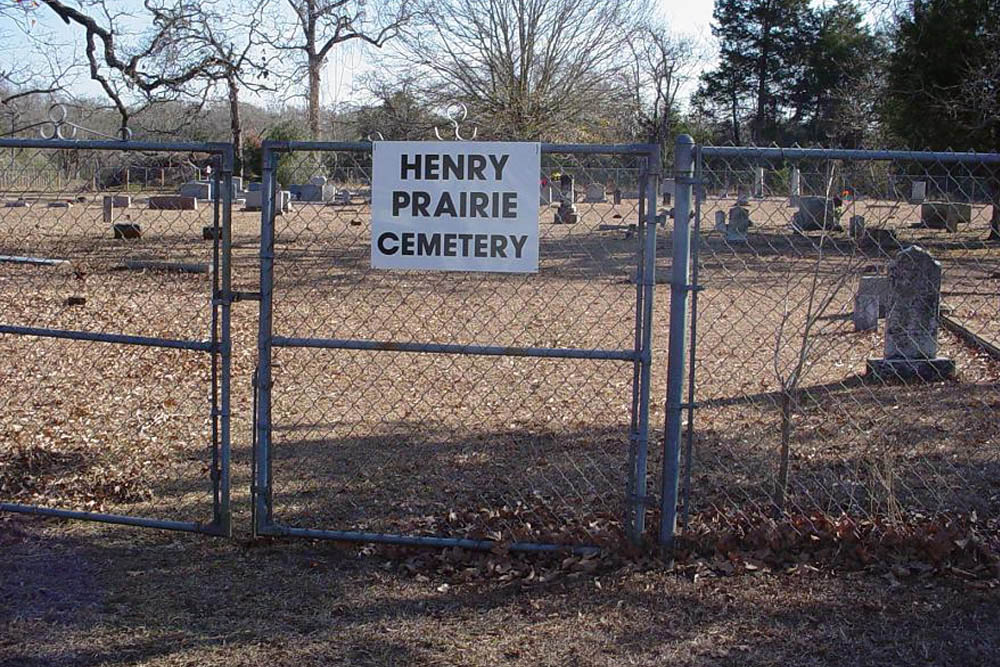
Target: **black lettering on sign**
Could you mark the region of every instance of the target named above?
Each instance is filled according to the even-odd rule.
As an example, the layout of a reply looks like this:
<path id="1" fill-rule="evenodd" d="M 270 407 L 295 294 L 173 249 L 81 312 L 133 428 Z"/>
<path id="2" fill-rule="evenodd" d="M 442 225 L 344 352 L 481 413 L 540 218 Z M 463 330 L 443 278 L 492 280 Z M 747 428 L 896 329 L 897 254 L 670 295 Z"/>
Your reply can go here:
<path id="1" fill-rule="evenodd" d="M 415 217 L 419 215 L 420 216 L 428 217 L 429 215 L 427 208 L 432 198 L 428 192 L 421 191 L 413 192 L 413 204 L 412 215 Z"/>
<path id="2" fill-rule="evenodd" d="M 434 217 L 442 217 L 446 215 L 452 217 L 456 217 L 457 214 L 454 205 L 450 192 L 443 192 L 434 211 Z"/>
<path id="3" fill-rule="evenodd" d="M 461 154 L 454 156 L 446 154 L 442 156 L 442 179 L 447 180 L 453 178 L 460 180 L 464 179 L 465 159 L 465 155 Z"/>
<path id="4" fill-rule="evenodd" d="M 502 195 L 503 202 L 502 209 L 503 207 L 502 218 L 517 218 L 517 192 L 504 192 Z"/>
<path id="5" fill-rule="evenodd" d="M 458 234 L 459 239 L 462 241 L 462 256 L 469 256 L 469 242 L 472 240 L 473 236 L 472 234 Z"/>
<path id="6" fill-rule="evenodd" d="M 439 163 L 441 156 L 437 154 L 429 154 L 425 156 L 424 163 L 424 180 L 438 180 Z"/>
<path id="7" fill-rule="evenodd" d="M 393 246 L 386 245 L 390 242 L 398 242 L 398 238 L 395 233 L 387 232 L 379 236 L 377 243 L 379 250 L 382 254 L 389 255 L 395 254 L 398 250 L 398 245 L 391 245 Z"/>
<path id="8" fill-rule="evenodd" d="M 441 235 L 436 233 L 428 235 L 422 233 L 418 235 L 417 251 L 417 255 L 426 256 L 437 256 L 441 255 Z"/>
<path id="9" fill-rule="evenodd" d="M 407 232 L 401 235 L 401 255 L 408 256 L 412 256 L 414 253 L 414 233 Z"/>
<path id="10" fill-rule="evenodd" d="M 506 253 L 507 237 L 500 235 L 492 235 L 491 240 L 490 257 L 498 257 L 505 258 L 507 257 Z"/>
<path id="11" fill-rule="evenodd" d="M 406 191 L 394 191 L 392 197 L 393 205 L 392 203 L 393 217 L 397 217 L 399 215 L 399 211 L 408 207 L 410 203 L 410 193 Z"/>
<path id="12" fill-rule="evenodd" d="M 471 154 L 468 158 L 468 180 L 486 180 L 484 173 L 487 164 L 487 160 L 486 156 L 477 154 Z"/>
<path id="13" fill-rule="evenodd" d="M 526 242 L 528 237 L 525 235 L 519 236 L 515 236 L 511 235 L 510 239 L 514 247 L 515 252 L 515 256 L 517 259 L 521 259 L 522 250 Z"/>
<path id="14" fill-rule="evenodd" d="M 488 241 L 489 235 L 485 234 L 476 234 L 474 238 L 475 252 L 475 256 L 484 258 L 488 256 L 487 251 Z"/>
<path id="15" fill-rule="evenodd" d="M 419 180 L 421 172 L 421 155 L 417 155 L 413 156 L 413 162 L 407 160 L 408 156 L 405 154 L 401 154 L 401 180 L 407 180 L 407 173 L 411 170 L 414 174 L 414 178 Z"/>
<path id="16" fill-rule="evenodd" d="M 494 168 L 495 180 L 502 181 L 504 168 L 509 158 L 509 155 L 505 154 L 498 159 L 495 155 L 490 155 L 489 158 Z"/>
<path id="17" fill-rule="evenodd" d="M 448 256 L 452 257 L 456 256 L 456 248 L 457 236 L 454 234 L 444 234 L 444 256 Z"/>

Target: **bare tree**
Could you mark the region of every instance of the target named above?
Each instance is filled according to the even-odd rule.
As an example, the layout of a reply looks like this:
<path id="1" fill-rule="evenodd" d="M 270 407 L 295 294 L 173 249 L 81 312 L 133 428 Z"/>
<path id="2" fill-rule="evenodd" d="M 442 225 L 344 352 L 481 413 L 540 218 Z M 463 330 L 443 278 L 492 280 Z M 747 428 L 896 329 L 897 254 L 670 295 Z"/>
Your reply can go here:
<path id="1" fill-rule="evenodd" d="M 305 71 L 309 130 L 313 140 L 321 137 L 320 116 L 322 72 L 331 52 L 337 45 L 354 40 L 379 48 L 397 35 L 410 19 L 410 0 L 393 0 L 377 3 L 377 10 L 363 0 L 285 0 L 295 16 L 292 23 L 279 21 L 279 33 L 268 38 L 268 43 L 279 51 L 297 53 L 301 59 L 297 64 L 297 72 Z"/>
<path id="2" fill-rule="evenodd" d="M 170 51 L 184 53 L 189 60 L 203 65 L 199 77 L 210 84 L 223 86 L 228 104 L 231 137 L 236 161 L 242 173 L 243 161 L 243 125 L 240 110 L 240 91 L 247 90 L 257 93 L 274 89 L 266 83 L 270 73 L 270 61 L 273 56 L 264 49 L 265 39 L 261 32 L 263 17 L 263 4 L 247 15 L 243 8 L 225 0 L 191 3 L 151 4 L 158 16 L 170 17 L 169 24 L 174 26 L 173 32 L 164 38 L 170 43 Z"/>
<path id="3" fill-rule="evenodd" d="M 63 48 L 53 49 L 54 38 L 50 31 L 41 28 L 36 20 L 37 6 L 31 3 L 6 3 L 0 0 L 0 42 L 11 44 L 19 43 L 32 50 L 32 58 L 25 58 L 21 48 L 10 48 L 0 62 L 0 107 L 10 119 L 11 131 L 15 131 L 18 117 L 38 98 L 50 97 L 65 92 L 74 67 L 71 57 L 66 64 L 59 58 L 66 53 L 65 45 L 58 45 Z"/>
<path id="4" fill-rule="evenodd" d="M 199 52 L 189 53 L 177 47 L 176 32 L 198 17 L 198 2 L 183 0 L 166 12 L 151 0 L 144 0 L 142 16 L 136 16 L 113 10 L 106 0 L 90 0 L 77 9 L 58 0 L 40 0 L 68 25 L 78 25 L 84 32 L 85 51 L 91 79 L 98 83 L 119 114 L 121 132 L 125 132 L 137 105 L 141 108 L 159 101 L 175 99 L 191 99 L 203 105 L 209 91 L 209 85 L 196 86 L 206 73 L 220 66 L 218 54 Z M 129 34 L 125 27 L 130 21 L 146 23 L 148 29 L 139 34 Z"/>
<path id="5" fill-rule="evenodd" d="M 455 100 L 466 104 L 491 135 L 506 137 L 529 138 L 553 137 L 558 130 L 573 125 L 600 104 L 609 81 L 616 79 L 625 57 L 629 32 L 647 19 L 647 0 L 432 0 L 423 0 L 411 29 L 401 41 L 395 69 L 418 74 L 425 98 L 441 107 Z"/>
<path id="6" fill-rule="evenodd" d="M 627 43 L 630 56 L 629 65 L 622 71 L 631 97 L 636 128 L 639 135 L 645 140 L 668 148 L 672 132 L 672 125 L 678 118 L 678 98 L 683 86 L 696 78 L 699 65 L 705 61 L 705 54 L 692 38 L 672 35 L 664 25 L 649 24 L 628 36 Z"/>
<path id="7" fill-rule="evenodd" d="M 788 484 L 793 422 L 794 415 L 800 404 L 803 381 L 817 359 L 817 344 L 821 339 L 816 333 L 816 327 L 827 315 L 834 302 L 851 280 L 859 276 L 865 256 L 855 252 L 840 259 L 824 278 L 824 260 L 831 260 L 827 246 L 830 242 L 825 232 L 814 246 L 816 255 L 808 275 L 804 296 L 795 293 L 802 281 L 788 280 L 788 289 L 782 302 L 782 315 L 776 335 L 772 363 L 781 391 L 780 401 L 781 419 L 779 466 L 774 485 L 773 502 L 776 512 L 784 511 Z M 834 194 L 837 164 L 831 163 L 827 171 L 824 196 L 829 202 Z M 824 207 L 822 226 L 824 230 L 834 226 L 834 221 L 828 219 L 829 211 Z M 789 359 L 788 350 L 793 353 Z"/>

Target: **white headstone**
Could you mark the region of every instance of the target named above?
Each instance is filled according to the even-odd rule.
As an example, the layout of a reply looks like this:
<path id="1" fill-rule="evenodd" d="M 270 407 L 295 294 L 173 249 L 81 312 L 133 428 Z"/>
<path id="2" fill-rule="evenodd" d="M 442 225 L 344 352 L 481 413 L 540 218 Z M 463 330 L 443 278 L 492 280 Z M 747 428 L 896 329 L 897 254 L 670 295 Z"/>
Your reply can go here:
<path id="1" fill-rule="evenodd" d="M 920 203 L 924 201 L 926 197 L 926 181 L 914 181 L 912 184 L 910 201 L 913 203 Z"/>
<path id="2" fill-rule="evenodd" d="M 801 173 L 799 167 L 792 167 L 790 172 L 789 191 L 789 205 L 793 207 L 798 207 L 801 194 Z"/>

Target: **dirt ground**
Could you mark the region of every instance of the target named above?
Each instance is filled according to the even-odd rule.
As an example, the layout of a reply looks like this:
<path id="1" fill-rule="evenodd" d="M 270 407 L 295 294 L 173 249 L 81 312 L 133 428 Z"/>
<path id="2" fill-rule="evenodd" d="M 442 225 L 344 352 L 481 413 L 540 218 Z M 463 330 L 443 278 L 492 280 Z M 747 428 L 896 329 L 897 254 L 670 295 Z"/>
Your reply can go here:
<path id="1" fill-rule="evenodd" d="M 51 665 L 674 665 L 841 665 L 886 664 L 995 665 L 1000 602 L 996 588 L 946 577 L 910 578 L 802 569 L 796 574 L 766 574 L 725 577 L 668 572 L 653 566 L 633 566 L 560 577 L 546 583 L 526 581 L 461 583 L 453 578 L 410 572 L 403 557 L 386 558 L 327 543 L 279 542 L 256 545 L 183 535 L 4 518 L 0 571 L 0 664 L 14 666 Z"/>
<path id="2" fill-rule="evenodd" d="M 792 568 L 742 568 L 740 577 L 688 560 L 673 571 L 644 557 L 568 564 L 461 555 L 444 567 L 412 554 L 299 541 L 249 542 L 253 375 L 257 350 L 257 303 L 233 304 L 233 540 L 4 516 L 0 520 L 1 664 L 864 664 L 877 663 L 992 664 L 999 607 L 993 579 L 907 565 L 847 570 L 807 558 Z M 733 245 L 711 229 L 714 212 L 735 202 L 713 198 L 701 210 L 694 430 L 690 460 L 690 514 L 696 531 L 713 517 L 770 512 L 780 433 L 780 380 L 796 362 L 801 331 L 811 317 L 811 343 L 793 419 L 788 511 L 905 522 L 915 516 L 1000 516 L 1000 425 L 992 416 L 1000 401 L 1000 362 L 943 331 L 941 353 L 956 361 L 956 378 L 928 385 L 885 385 L 864 379 L 865 359 L 880 356 L 884 331 L 855 333 L 850 318 L 857 276 L 885 271 L 887 252 L 860 248 L 843 236 L 802 238 L 786 229 L 793 210 L 778 198 L 752 202 L 750 243 Z M 632 363 L 280 348 L 274 351 L 274 521 L 300 527 L 617 545 L 621 532 L 633 375 Z M 542 263 L 538 276 L 387 273 L 368 268 L 368 209 L 302 204 L 277 220 L 274 327 L 276 336 L 629 350 L 634 341 L 636 235 L 600 227 L 636 221 L 636 200 L 618 204 L 582 204 L 578 225 L 552 225 L 550 208 L 542 210 Z M 8 336 L 0 337 L 0 501 L 206 522 L 212 515 L 212 356 L 202 352 Z M 62 268 L 0 263 L 0 323 L 206 341 L 213 327 L 210 274 L 120 270 L 123 260 L 212 263 L 213 243 L 201 239 L 214 211 L 152 211 L 140 205 L 120 213 L 144 227 L 141 241 L 114 240 L 101 219 L 100 197 L 83 204 L 0 209 L 0 253 L 73 259 Z M 997 343 L 999 255 L 986 238 L 985 206 L 957 233 L 909 228 L 916 209 L 873 207 L 868 220 L 930 250 L 943 264 L 943 302 L 957 322 Z M 665 391 L 671 238 L 660 229 L 654 309 L 649 498 L 658 501 Z M 233 212 L 233 287 L 250 293 L 259 289 L 259 213 Z"/>

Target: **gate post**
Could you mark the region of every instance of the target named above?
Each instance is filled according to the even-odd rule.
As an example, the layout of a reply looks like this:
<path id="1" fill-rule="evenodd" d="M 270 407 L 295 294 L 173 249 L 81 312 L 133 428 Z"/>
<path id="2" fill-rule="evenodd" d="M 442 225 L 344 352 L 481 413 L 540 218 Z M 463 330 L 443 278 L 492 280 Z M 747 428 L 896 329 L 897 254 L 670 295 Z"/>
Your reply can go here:
<path id="1" fill-rule="evenodd" d="M 642 323 L 637 333 L 639 345 L 639 366 L 637 412 L 635 427 L 634 458 L 630 461 L 629 478 L 627 484 L 627 515 L 626 532 L 631 543 L 640 545 L 645 531 L 645 516 L 647 509 L 647 469 L 649 430 L 649 415 L 652 351 L 652 324 L 657 232 L 657 220 L 658 186 L 662 175 L 659 146 L 652 146 L 647 158 L 644 219 L 640 221 L 642 229 L 642 246 L 641 275 L 637 277 L 641 285 L 641 299 L 636 307 L 641 309 L 638 320 Z"/>
<path id="2" fill-rule="evenodd" d="M 222 153 L 221 210 L 221 304 L 221 408 L 220 495 L 220 529 L 225 536 L 231 537 L 230 481 L 231 449 L 231 360 L 232 354 L 231 331 L 231 305 L 232 301 L 231 264 L 232 245 L 231 241 L 232 181 L 234 161 L 234 150 L 232 145 L 226 144 Z M 218 190 L 214 192 L 217 202 L 220 198 Z"/>
<path id="3" fill-rule="evenodd" d="M 675 195 L 671 289 L 666 407 L 659 544 L 667 550 L 672 549 L 677 525 L 677 510 L 679 485 L 685 358 L 685 346 L 687 335 L 687 297 L 690 290 L 690 227 L 693 173 L 694 141 L 689 135 L 681 135 L 676 138 L 675 153 Z"/>
<path id="4" fill-rule="evenodd" d="M 271 510 L 270 448 L 271 428 L 271 358 L 273 269 L 274 251 L 274 231 L 277 157 L 274 147 L 264 142 L 262 154 L 261 229 L 260 246 L 260 309 L 259 314 L 257 392 L 256 417 L 256 448 L 254 454 L 255 467 L 252 484 L 253 510 L 253 537 L 264 534 L 272 519 Z"/>

